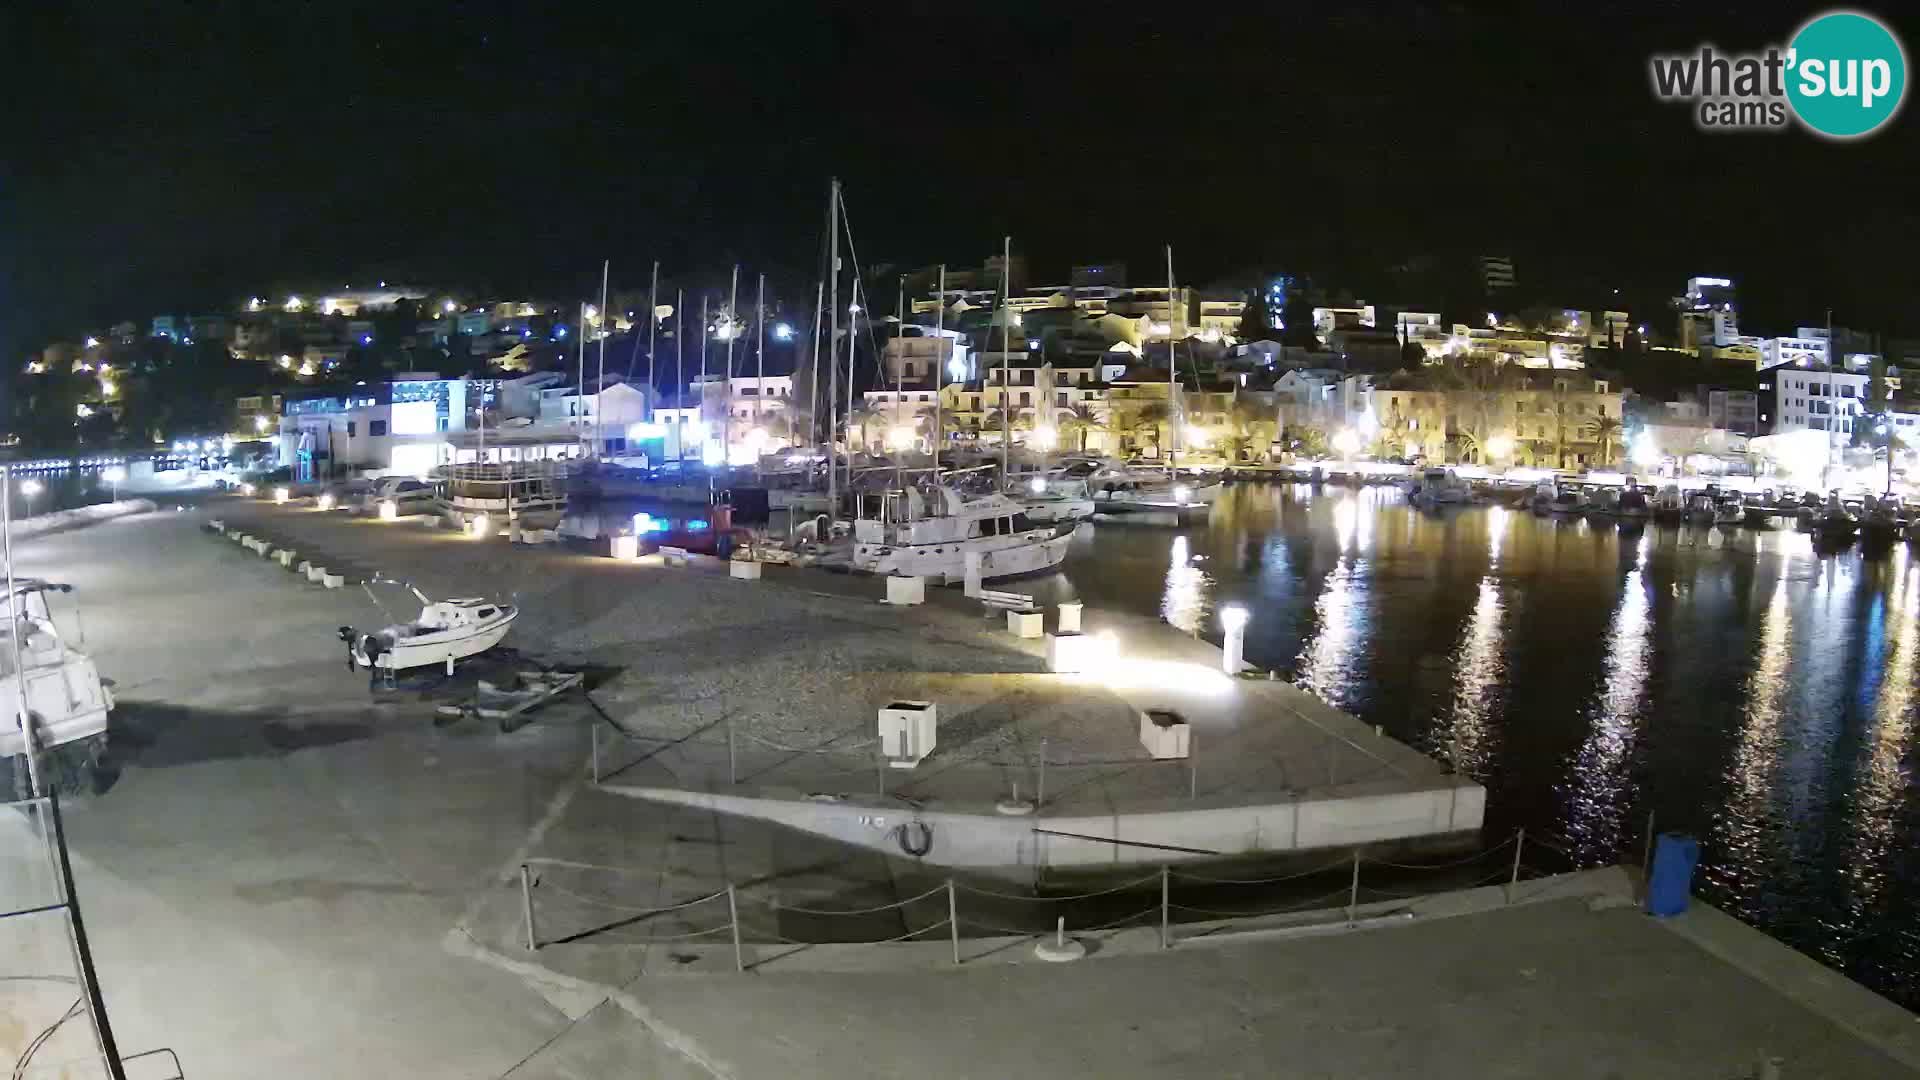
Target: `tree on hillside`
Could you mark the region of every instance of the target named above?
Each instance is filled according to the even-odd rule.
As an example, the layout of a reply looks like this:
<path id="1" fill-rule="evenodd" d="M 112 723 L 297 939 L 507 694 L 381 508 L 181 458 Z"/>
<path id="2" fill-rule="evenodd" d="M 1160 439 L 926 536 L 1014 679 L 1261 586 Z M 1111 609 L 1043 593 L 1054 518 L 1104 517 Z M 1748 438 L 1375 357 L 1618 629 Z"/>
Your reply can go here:
<path id="1" fill-rule="evenodd" d="M 1314 323 L 1312 303 L 1303 296 L 1295 295 L 1288 298 L 1282 310 L 1281 344 L 1288 346 L 1317 350 L 1320 345 Z"/>
<path id="2" fill-rule="evenodd" d="M 1264 299 L 1258 290 L 1251 290 L 1247 293 L 1245 308 L 1234 335 L 1243 342 L 1274 340 L 1275 334 Z"/>

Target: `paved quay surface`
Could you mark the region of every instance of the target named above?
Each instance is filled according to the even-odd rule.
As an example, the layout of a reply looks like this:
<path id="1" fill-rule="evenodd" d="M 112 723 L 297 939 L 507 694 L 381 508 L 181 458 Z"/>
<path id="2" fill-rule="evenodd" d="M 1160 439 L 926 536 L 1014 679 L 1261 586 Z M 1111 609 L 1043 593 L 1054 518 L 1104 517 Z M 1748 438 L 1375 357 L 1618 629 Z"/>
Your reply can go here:
<path id="1" fill-rule="evenodd" d="M 78 585 L 89 650 L 116 685 L 119 775 L 108 791 L 72 805 L 67 826 L 108 1005 L 124 1050 L 173 1046 L 191 1077 L 1003 1076 L 1741 1076 L 1763 1051 L 1788 1059 L 1783 1077 L 1911 1075 L 1809 1002 L 1835 992 L 1803 959 L 1742 928 L 1699 918 L 1699 934 L 1571 899 L 1310 939 L 1140 948 L 1142 930 L 1100 941 L 1096 956 L 1065 968 L 1012 961 L 1027 950 L 1017 940 L 981 962 L 942 967 L 943 944 L 862 947 L 850 973 L 804 955 L 737 977 L 726 945 L 644 946 L 637 976 L 630 946 L 516 947 L 519 863 L 536 851 L 645 871 L 663 896 L 707 880 L 769 874 L 796 895 L 898 895 L 887 860 L 823 869 L 846 855 L 783 833 L 611 796 L 587 784 L 590 710 L 561 702 L 512 735 L 469 721 L 438 727 L 416 702 L 368 698 L 365 676 L 345 672 L 334 627 L 380 619 L 357 590 L 327 592 L 198 529 L 192 514 L 160 513 L 32 541 L 16 550 L 20 569 Z M 905 613 L 866 601 L 875 582 L 814 574 L 803 587 L 743 583 L 320 515 L 297 526 L 435 594 L 515 592 L 528 612 L 513 639 L 531 654 L 592 668 L 623 711 L 676 694 L 711 708 L 737 665 L 872 672 L 1038 671 L 1038 658 L 970 612 L 933 605 Z M 0 992 L 0 1014 L 28 1033 L 59 995 Z M 293 530 L 297 512 L 217 498 L 209 512 Z M 21 955 L 51 967 L 61 949 L 0 938 L 0 975 Z M 0 1050 L 17 1033 L 0 1021 Z"/>

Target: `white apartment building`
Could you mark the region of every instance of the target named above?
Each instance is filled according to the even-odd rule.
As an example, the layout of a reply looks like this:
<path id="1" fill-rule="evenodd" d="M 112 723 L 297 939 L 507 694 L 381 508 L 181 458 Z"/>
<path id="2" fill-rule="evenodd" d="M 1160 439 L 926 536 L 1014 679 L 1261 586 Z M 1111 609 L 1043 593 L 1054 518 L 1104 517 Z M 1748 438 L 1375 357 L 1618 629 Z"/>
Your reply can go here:
<path id="1" fill-rule="evenodd" d="M 1868 395 L 1869 376 L 1862 373 L 1812 366 L 1783 365 L 1763 371 L 1760 385 L 1763 412 L 1762 425 L 1775 434 L 1801 430 L 1827 431 L 1831 445 L 1844 446 L 1851 442 L 1854 425 L 1860 422 Z M 1772 406 L 1771 417 L 1764 416 L 1769 398 Z"/>

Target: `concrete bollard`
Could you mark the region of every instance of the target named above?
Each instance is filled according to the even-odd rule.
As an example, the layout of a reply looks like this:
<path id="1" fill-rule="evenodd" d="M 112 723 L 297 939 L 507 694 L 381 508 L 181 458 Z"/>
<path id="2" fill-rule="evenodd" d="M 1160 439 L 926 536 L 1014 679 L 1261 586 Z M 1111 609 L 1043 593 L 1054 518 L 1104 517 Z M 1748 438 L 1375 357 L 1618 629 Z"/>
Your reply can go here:
<path id="1" fill-rule="evenodd" d="M 729 560 L 728 564 L 730 577 L 736 579 L 757 581 L 761 579 L 761 564 L 755 561 Z"/>
<path id="2" fill-rule="evenodd" d="M 293 570 L 303 576 L 307 575 L 312 565 L 311 560 L 301 560 Z"/>
<path id="3" fill-rule="evenodd" d="M 225 533 L 225 522 L 221 519 L 213 519 L 208 522 L 208 528 L 217 533 Z"/>
<path id="4" fill-rule="evenodd" d="M 688 564 L 690 557 L 688 552 L 683 548 L 668 546 L 661 546 L 659 552 L 663 561 L 668 567 L 683 567 Z"/>
<path id="5" fill-rule="evenodd" d="M 310 564 L 307 573 L 308 580 L 313 583 L 321 583 L 327 571 L 324 567 Z"/>
<path id="6" fill-rule="evenodd" d="M 272 556 L 282 567 L 290 569 L 293 564 L 293 558 L 296 553 L 289 549 L 277 549 L 273 552 Z"/>
<path id="7" fill-rule="evenodd" d="M 885 603 L 892 605 L 907 606 L 919 605 L 925 603 L 925 578 L 919 576 L 893 575 L 886 578 L 887 593 Z"/>
<path id="8" fill-rule="evenodd" d="M 326 589 L 337 589 L 344 587 L 344 576 L 335 574 L 324 574 L 321 582 Z"/>
<path id="9" fill-rule="evenodd" d="M 1223 640 L 1222 671 L 1231 676 L 1237 676 L 1244 665 L 1243 661 L 1245 630 L 1249 615 L 1246 609 L 1238 605 L 1229 605 L 1221 609 L 1220 616 L 1225 635 Z"/>
<path id="10" fill-rule="evenodd" d="M 964 567 L 963 592 L 968 598 L 980 598 L 983 589 L 982 554 L 976 551 L 967 551 L 963 553 Z"/>
<path id="11" fill-rule="evenodd" d="M 1007 630 L 1017 637 L 1025 639 L 1037 639 L 1043 636 L 1043 612 L 1037 611 L 1007 610 Z"/>
<path id="12" fill-rule="evenodd" d="M 1058 630 L 1060 634 L 1077 633 L 1081 632 L 1081 619 L 1083 604 L 1077 601 L 1069 601 L 1058 604 Z"/>
<path id="13" fill-rule="evenodd" d="M 633 561 L 639 557 L 639 537 L 629 534 L 612 536 L 610 546 L 610 557 L 616 560 L 625 561 Z"/>
<path id="14" fill-rule="evenodd" d="M 274 549 L 268 541 L 262 540 L 256 542 L 254 549 L 255 553 L 264 559 L 271 557 L 271 553 Z"/>

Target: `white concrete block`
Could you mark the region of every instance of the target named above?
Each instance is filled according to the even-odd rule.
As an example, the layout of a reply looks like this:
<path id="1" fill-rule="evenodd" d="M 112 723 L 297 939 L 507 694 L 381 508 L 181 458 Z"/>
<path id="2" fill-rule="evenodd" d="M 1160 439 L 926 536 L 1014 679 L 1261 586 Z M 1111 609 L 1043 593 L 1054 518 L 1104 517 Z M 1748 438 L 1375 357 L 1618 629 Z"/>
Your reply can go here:
<path id="1" fill-rule="evenodd" d="M 344 578 L 342 575 L 330 574 L 325 574 L 322 579 L 322 583 L 325 588 L 332 589 L 342 588 L 344 585 Z"/>
<path id="2" fill-rule="evenodd" d="M 312 565 L 309 560 L 301 560 L 293 570 L 302 575 L 307 575 Z"/>
<path id="3" fill-rule="evenodd" d="M 639 554 L 639 538 L 634 535 L 619 535 L 612 537 L 610 551 L 611 557 L 617 560 L 630 561 L 637 559 Z"/>
<path id="4" fill-rule="evenodd" d="M 269 558 L 273 550 L 272 545 L 267 541 L 261 540 L 256 542 L 254 549 L 257 555 L 263 558 Z"/>
<path id="5" fill-rule="evenodd" d="M 276 560 L 283 568 L 291 567 L 295 552 L 288 549 L 276 549 L 272 554 L 272 558 Z"/>
<path id="6" fill-rule="evenodd" d="M 1076 633 L 1051 634 L 1047 634 L 1047 670 L 1058 673 L 1082 673 L 1100 670 L 1114 659 L 1113 640 L 1109 637 L 1099 637 Z"/>
<path id="7" fill-rule="evenodd" d="M 729 560 L 728 565 L 730 577 L 743 580 L 752 580 L 756 581 L 761 579 L 761 564 L 753 561 Z"/>
<path id="8" fill-rule="evenodd" d="M 213 519 L 208 522 L 208 528 L 215 532 L 225 533 L 225 522 L 221 519 Z"/>
<path id="9" fill-rule="evenodd" d="M 313 583 L 321 583 L 326 573 L 326 568 L 321 566 L 310 564 L 307 573 L 308 580 Z"/>
<path id="10" fill-rule="evenodd" d="M 1078 634 L 1081 629 L 1081 619 L 1083 603 L 1075 601 L 1069 601 L 1058 604 L 1058 631 L 1063 634 Z"/>
<path id="11" fill-rule="evenodd" d="M 1017 637 L 1027 639 L 1039 639 L 1043 633 L 1043 613 L 1035 611 L 1008 610 L 1007 615 L 1007 630 Z"/>
<path id="12" fill-rule="evenodd" d="M 935 749 L 937 738 L 937 706 L 930 701 L 898 700 L 889 703 L 878 710 L 878 731 L 883 753 L 891 767 L 912 769 Z"/>
<path id="13" fill-rule="evenodd" d="M 669 567 L 679 567 L 687 565 L 690 560 L 690 553 L 684 548 L 669 546 L 663 546 L 658 549 L 663 560 Z"/>
<path id="14" fill-rule="evenodd" d="M 1140 714 L 1139 731 L 1141 742 L 1152 758 L 1159 759 L 1181 759 L 1189 756 L 1191 744 L 1191 727 L 1179 714 L 1161 710 L 1148 710 Z"/>
<path id="15" fill-rule="evenodd" d="M 925 600 L 925 578 L 918 576 L 889 575 L 886 579 L 886 588 L 887 592 L 885 602 L 891 605 L 911 606 L 923 604 Z"/>

